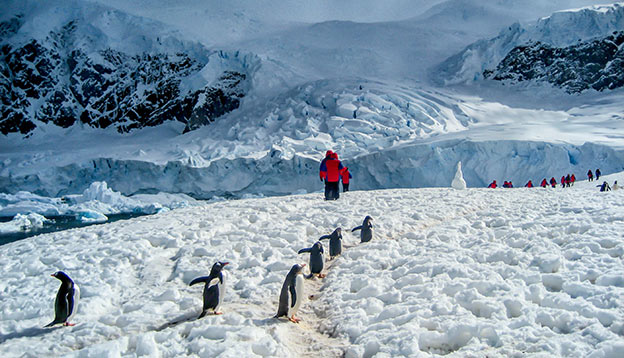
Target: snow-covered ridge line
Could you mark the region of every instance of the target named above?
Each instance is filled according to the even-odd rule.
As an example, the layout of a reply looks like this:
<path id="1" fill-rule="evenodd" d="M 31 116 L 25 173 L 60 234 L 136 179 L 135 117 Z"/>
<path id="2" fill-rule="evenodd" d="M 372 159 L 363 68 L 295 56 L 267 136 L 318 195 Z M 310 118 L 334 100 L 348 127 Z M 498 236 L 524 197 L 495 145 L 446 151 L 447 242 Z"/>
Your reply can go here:
<path id="1" fill-rule="evenodd" d="M 122 133 L 133 129 L 159 125 L 167 121 L 179 121 L 186 124 L 186 132 L 208 124 L 217 118 L 238 108 L 241 100 L 250 91 L 253 74 L 259 66 L 260 60 L 255 55 L 236 50 L 230 51 L 207 48 L 198 42 L 189 41 L 160 23 L 96 5 L 91 6 L 78 1 L 48 4 L 29 12 L 21 12 L 0 24 L 0 42 L 4 52 L 0 55 L 1 83 L 6 90 L 1 94 L 4 115 L 0 122 L 0 133 L 5 134 L 17 132 L 26 135 L 47 122 L 65 128 L 78 123 L 96 128 L 114 127 Z M 23 7 L 35 6 L 30 0 Z M 42 22 L 40 28 L 32 28 Z"/>
<path id="2" fill-rule="evenodd" d="M 609 5 L 589 7 L 577 10 L 557 12 L 548 17 L 543 18 L 532 24 L 524 25 L 517 23 L 505 29 L 496 37 L 492 39 L 478 41 L 457 54 L 449 58 L 439 65 L 434 80 L 438 83 L 449 84 L 468 83 L 483 79 L 483 71 L 488 70 L 493 70 L 500 61 L 514 48 L 532 43 L 544 43 L 551 46 L 562 48 L 573 45 L 579 42 L 605 38 L 614 32 L 624 30 L 624 3 L 617 3 Z"/>
<path id="3" fill-rule="evenodd" d="M 517 184 L 552 176 L 559 177 L 563 174 L 572 172 L 583 174 L 590 168 L 599 167 L 605 174 L 624 170 L 624 155 L 607 146 L 586 143 L 582 146 L 537 142 L 515 141 L 481 141 L 452 140 L 423 144 L 412 144 L 382 150 L 378 152 L 354 157 L 341 158 L 353 175 L 353 190 L 388 188 L 442 187 L 450 185 L 455 173 L 456 164 L 461 160 L 465 179 L 469 187 L 485 187 L 492 179 L 511 180 Z M 52 167 L 34 174 L 4 176 L 0 177 L 0 190 L 11 193 L 23 190 L 50 196 L 59 196 L 82 191 L 94 181 L 104 181 L 125 195 L 159 192 L 183 193 L 196 198 L 206 199 L 215 196 L 241 196 L 245 194 L 280 195 L 321 190 L 322 186 L 318 179 L 319 160 L 297 154 L 285 157 L 282 151 L 275 149 L 258 158 L 218 159 L 205 166 L 195 167 L 192 161 L 171 161 L 162 165 L 143 161 L 102 158 L 83 163 L 77 163 L 61 167 Z"/>

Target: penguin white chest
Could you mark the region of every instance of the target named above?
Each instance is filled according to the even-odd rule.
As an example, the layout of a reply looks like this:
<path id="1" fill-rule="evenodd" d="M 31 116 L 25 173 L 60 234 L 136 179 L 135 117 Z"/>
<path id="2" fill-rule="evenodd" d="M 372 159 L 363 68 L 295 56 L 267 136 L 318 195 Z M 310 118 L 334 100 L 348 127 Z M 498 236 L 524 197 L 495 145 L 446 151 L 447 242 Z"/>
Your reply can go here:
<path id="1" fill-rule="evenodd" d="M 294 305 L 289 305 L 289 307 L 288 316 L 291 317 L 296 314 L 303 300 L 304 296 L 304 279 L 302 275 L 297 275 L 295 282 L 295 286 L 296 300 L 295 299 Z M 292 296 L 291 299 L 292 301 Z"/>
<path id="2" fill-rule="evenodd" d="M 69 315 L 67 319 L 68 322 L 72 320 L 75 315 L 77 311 L 78 304 L 80 299 L 80 289 L 78 285 L 74 283 L 73 288 L 74 288 L 73 297 L 73 306 L 71 312 L 67 312 L 69 313 Z"/>

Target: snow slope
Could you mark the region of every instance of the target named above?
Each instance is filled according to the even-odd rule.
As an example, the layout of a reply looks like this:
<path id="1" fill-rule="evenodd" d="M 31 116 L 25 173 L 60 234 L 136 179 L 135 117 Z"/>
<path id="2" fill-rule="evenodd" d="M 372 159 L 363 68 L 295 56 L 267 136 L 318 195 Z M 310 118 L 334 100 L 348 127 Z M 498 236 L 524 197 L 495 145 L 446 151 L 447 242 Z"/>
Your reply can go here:
<path id="1" fill-rule="evenodd" d="M 419 356 L 483 356 L 616 357 L 624 354 L 624 265 L 624 209 L 623 190 L 600 193 L 593 183 L 579 182 L 571 189 L 404 189 L 345 192 L 337 202 L 323 202 L 322 193 L 220 202 L 107 224 L 37 236 L 0 247 L 2 278 L 0 285 L 0 353 L 3 357 L 34 356 L 104 357 L 125 356 L 175 357 L 336 356 L 356 357 Z M 325 280 L 306 280 L 306 294 L 313 297 L 302 304 L 301 325 L 270 318 L 275 314 L 279 289 L 290 266 L 308 259 L 295 253 L 338 227 L 344 228 L 344 254 L 329 265 Z M 194 277 L 207 274 L 215 260 L 227 260 L 228 286 L 222 315 L 195 320 L 201 309 L 201 288 L 187 286 Z M 67 272 L 81 287 L 82 297 L 74 327 L 40 328 L 53 318 L 52 306 L 58 283 L 47 275 L 59 269 Z M 372 215 L 375 233 L 372 242 L 359 245 L 359 237 L 347 231 L 360 224 L 365 215 Z M 624 182 L 624 172 L 603 178 Z"/>

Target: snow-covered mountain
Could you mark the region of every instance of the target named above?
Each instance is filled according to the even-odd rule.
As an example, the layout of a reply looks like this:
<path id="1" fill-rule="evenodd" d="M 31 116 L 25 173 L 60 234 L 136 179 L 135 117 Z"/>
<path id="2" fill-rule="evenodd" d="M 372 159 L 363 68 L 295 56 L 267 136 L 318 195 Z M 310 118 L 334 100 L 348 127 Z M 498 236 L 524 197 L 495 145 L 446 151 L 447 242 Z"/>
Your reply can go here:
<path id="1" fill-rule="evenodd" d="M 553 10 L 594 3 L 590 1 L 525 2 L 460 0 L 409 3 L 397 0 L 386 4 L 391 7 L 374 16 L 365 10 L 375 2 L 362 2 L 350 19 L 347 11 L 305 11 L 288 2 L 272 9 L 245 2 L 224 3 L 192 1 L 178 7 L 159 0 L 132 2 L 115 1 L 99 4 L 78 0 L 71 2 L 11 2 L 2 16 L 4 49 L 3 128 L 8 134 L 0 139 L 0 190 L 12 193 L 22 190 L 48 196 L 80 193 L 96 181 L 104 181 L 125 195 L 159 192 L 181 192 L 201 198 L 251 193 L 269 195 L 320 190 L 316 169 L 325 149 L 337 150 L 354 175 L 353 189 L 441 186 L 450 184 L 457 161 L 462 161 L 467 186 L 482 186 L 496 178 L 521 182 L 599 167 L 610 173 L 624 168 L 621 138 L 622 92 L 615 90 L 572 96 L 540 84 L 528 91 L 482 82 L 444 89 L 428 82 L 429 77 L 441 77 L 450 84 L 483 71 L 488 61 L 503 60 L 521 38 L 548 40 L 555 46 L 576 43 L 570 32 L 574 24 L 584 40 L 595 41 L 594 36 L 614 36 L 611 31 L 622 27 L 618 20 L 620 4 L 551 14 Z M 618 77 L 617 61 L 611 61 L 606 73 Z M 493 36 L 500 28 L 509 28 L 495 40 L 476 41 Z M 515 77 L 502 67 L 496 76 Z M 523 23 L 550 14 L 535 25 Z"/>
<path id="2" fill-rule="evenodd" d="M 2 73 L 0 99 L 3 105 L 0 131 L 5 135 L 12 132 L 29 133 L 42 123 L 51 123 L 66 129 L 78 122 L 97 128 L 112 126 L 123 132 L 176 120 L 186 124 L 186 130 L 191 130 L 237 108 L 248 90 L 251 73 L 237 62 L 238 54 L 233 54 L 231 63 L 224 63 L 224 55 L 208 49 L 197 43 L 182 40 L 156 22 L 130 16 L 122 12 L 94 5 L 84 6 L 80 3 L 68 2 L 59 9 L 48 3 L 36 9 L 26 8 L 0 24 L 0 43 L 2 50 L 0 65 Z M 222 68 L 207 65 L 209 61 L 221 64 Z M 45 21 L 54 14 L 53 21 Z"/>
<path id="3" fill-rule="evenodd" d="M 451 57 L 439 66 L 438 80 L 447 84 L 470 82 L 486 78 L 514 83 L 522 81 L 542 81 L 565 89 L 569 92 L 578 92 L 591 88 L 599 91 L 621 87 L 624 83 L 624 75 L 622 71 L 624 15 L 624 3 L 611 4 L 557 12 L 534 23 L 526 25 L 517 23 L 504 30 L 494 39 L 477 41 L 458 54 Z"/>

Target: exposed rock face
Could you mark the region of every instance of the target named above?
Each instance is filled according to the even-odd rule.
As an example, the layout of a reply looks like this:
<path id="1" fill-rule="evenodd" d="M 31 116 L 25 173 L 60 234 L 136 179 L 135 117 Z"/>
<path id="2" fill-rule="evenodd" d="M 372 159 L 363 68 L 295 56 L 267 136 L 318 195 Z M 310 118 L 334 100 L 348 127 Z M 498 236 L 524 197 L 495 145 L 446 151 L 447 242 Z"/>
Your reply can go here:
<path id="1" fill-rule="evenodd" d="M 605 38 L 582 42 L 572 46 L 560 48 L 537 42 L 513 48 L 497 66 L 495 70 L 485 70 L 483 76 L 494 80 L 515 82 L 528 81 L 544 81 L 561 88 L 570 93 L 580 92 L 592 88 L 598 91 L 610 90 L 624 86 L 624 32 L 614 32 L 613 34 Z"/>
<path id="2" fill-rule="evenodd" d="M 22 23 L 22 16 L 17 16 L 0 24 L 0 131 L 4 134 L 15 132 L 27 134 L 37 127 L 38 122 L 49 123 L 62 127 L 69 127 L 78 121 L 97 128 L 116 127 L 119 132 L 127 132 L 136 128 L 159 125 L 165 121 L 176 120 L 186 124 L 186 131 L 195 129 L 237 108 L 245 94 L 249 81 L 248 74 L 226 70 L 215 80 L 203 87 L 190 89 L 184 82 L 199 72 L 206 64 L 210 53 L 206 49 L 203 56 L 193 57 L 185 52 L 128 54 L 111 48 L 95 50 L 75 45 L 80 35 L 76 30 L 77 21 L 70 21 L 56 31 L 51 31 L 44 40 L 33 39 L 16 45 L 11 39 L 18 31 Z"/>

